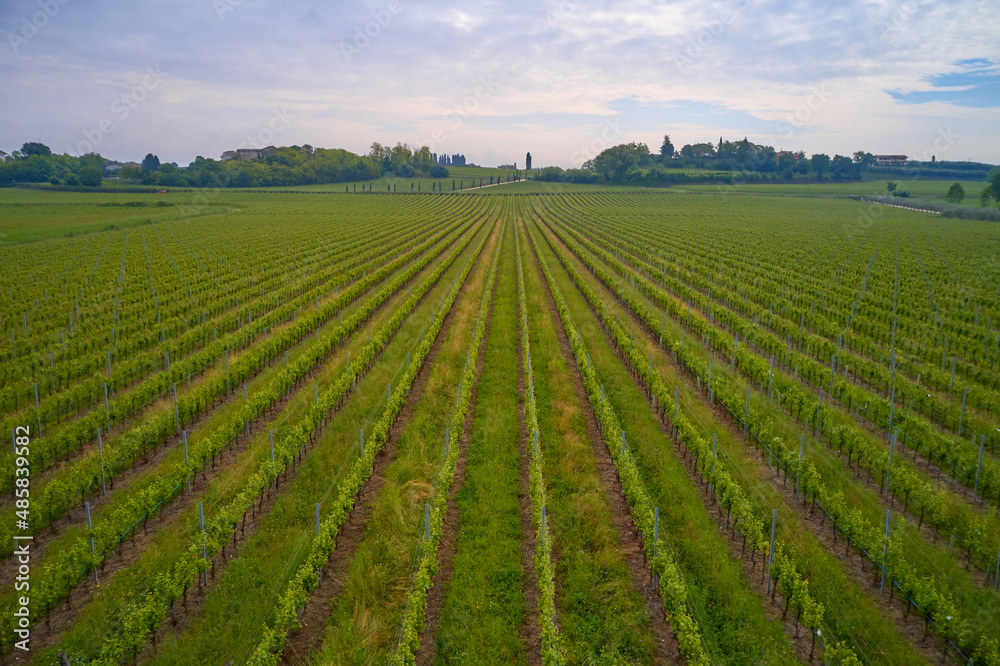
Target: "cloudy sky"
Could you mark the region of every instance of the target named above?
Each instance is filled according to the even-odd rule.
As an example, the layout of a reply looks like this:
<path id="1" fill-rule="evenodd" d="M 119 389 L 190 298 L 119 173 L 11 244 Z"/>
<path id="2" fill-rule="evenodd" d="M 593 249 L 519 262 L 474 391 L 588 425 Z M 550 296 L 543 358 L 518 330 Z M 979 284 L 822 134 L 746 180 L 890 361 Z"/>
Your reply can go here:
<path id="1" fill-rule="evenodd" d="M 639 140 L 657 151 L 665 133 L 676 144 L 744 138 L 785 149 L 848 154 L 858 150 L 952 160 L 1000 161 L 1000 15 L 995 0 L 695 0 L 615 2 L 568 0 L 310 2 L 303 0 L 1 0 L 0 85 L 0 150 L 11 151 L 30 139 L 74 155 L 93 150 L 113 159 L 138 160 L 149 151 L 185 166 L 198 155 L 216 158 L 228 148 L 304 144 L 366 152 L 373 141 L 430 146 L 434 152 L 462 153 L 479 165 L 521 161 L 529 150 L 536 165 L 578 166 L 608 145 Z"/>

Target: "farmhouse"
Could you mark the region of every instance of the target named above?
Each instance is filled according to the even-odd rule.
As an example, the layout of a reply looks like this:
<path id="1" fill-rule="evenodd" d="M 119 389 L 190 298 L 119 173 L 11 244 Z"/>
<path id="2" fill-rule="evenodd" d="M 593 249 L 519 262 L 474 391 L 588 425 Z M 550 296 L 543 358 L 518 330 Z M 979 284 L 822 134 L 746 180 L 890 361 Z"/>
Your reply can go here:
<path id="1" fill-rule="evenodd" d="M 903 155 L 875 155 L 876 165 L 881 166 L 901 166 L 906 164 L 909 156 Z"/>
<path id="2" fill-rule="evenodd" d="M 223 161 L 234 159 L 249 160 L 264 157 L 270 152 L 276 149 L 273 145 L 261 149 L 245 148 L 239 148 L 234 151 L 226 151 L 220 156 Z"/>

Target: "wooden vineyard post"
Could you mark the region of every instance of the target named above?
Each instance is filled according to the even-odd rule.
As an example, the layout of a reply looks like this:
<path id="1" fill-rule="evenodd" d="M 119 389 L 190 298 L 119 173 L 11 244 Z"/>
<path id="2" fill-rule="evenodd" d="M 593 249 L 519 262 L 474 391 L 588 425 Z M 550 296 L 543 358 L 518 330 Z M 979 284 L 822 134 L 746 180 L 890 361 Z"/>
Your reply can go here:
<path id="1" fill-rule="evenodd" d="M 654 507 L 654 527 L 653 550 L 653 558 L 655 559 L 657 555 L 658 528 L 659 516 L 659 507 Z"/>
<path id="2" fill-rule="evenodd" d="M 998 545 L 997 564 L 994 577 L 994 592 L 1000 592 L 1000 545 Z"/>
<path id="3" fill-rule="evenodd" d="M 712 367 L 712 355 L 711 352 L 709 356 L 708 375 L 708 382 L 707 391 L 710 402 L 710 405 L 714 405 L 714 401 L 713 397 L 711 381 Z"/>
<path id="4" fill-rule="evenodd" d="M 985 435 L 981 435 L 981 443 L 978 458 L 977 468 L 974 488 L 973 503 L 975 504 L 977 500 L 978 488 L 979 481 L 982 463 L 983 451 L 985 443 Z"/>
<path id="5" fill-rule="evenodd" d="M 749 384 L 747 388 L 746 401 L 744 423 L 744 438 L 747 439 L 748 437 L 748 423 L 749 409 L 750 393 L 750 389 Z"/>
<path id="6" fill-rule="evenodd" d="M 820 415 L 822 404 L 823 391 L 823 387 L 821 385 L 819 389 L 816 417 L 816 438 L 819 439 L 820 425 Z"/>
<path id="7" fill-rule="evenodd" d="M 889 418 L 888 431 L 887 436 L 891 437 L 892 433 L 892 426 L 894 413 L 895 391 L 895 387 L 892 387 L 890 394 L 890 411 Z"/>
<path id="8" fill-rule="evenodd" d="M 893 433 L 890 443 L 890 449 L 886 473 L 885 500 L 889 502 L 889 492 L 891 468 L 894 450 L 894 446 L 896 442 L 896 433 Z"/>
<path id="9" fill-rule="evenodd" d="M 968 392 L 968 386 L 966 386 L 964 390 L 963 395 L 962 405 L 960 417 L 958 425 L 958 436 L 961 437 L 962 433 L 962 429 L 964 418 L 964 414 L 966 405 L 966 401 Z"/>
<path id="10" fill-rule="evenodd" d="M 202 535 L 202 559 L 207 560 L 206 540 L 204 536 L 205 530 L 203 508 L 203 502 L 198 503 L 199 514 L 200 532 Z M 207 585 L 207 572 L 206 574 L 205 582 Z"/>
<path id="11" fill-rule="evenodd" d="M 714 468 L 716 457 L 716 450 L 717 434 L 713 433 L 712 455 L 712 459 L 709 476 L 714 475 Z M 714 497 L 714 493 L 716 488 L 714 484 L 710 482 L 709 484 L 710 496 Z"/>
<path id="12" fill-rule="evenodd" d="M 186 431 L 182 431 L 183 440 L 184 456 L 185 464 L 185 468 L 189 465 L 188 453 L 188 449 Z M 186 478 L 188 494 L 191 495 L 191 488 L 190 475 L 188 474 L 186 469 Z"/>
<path id="13" fill-rule="evenodd" d="M 799 463 L 799 467 L 798 474 L 796 474 L 796 480 L 795 485 L 794 496 L 797 496 L 798 489 L 799 483 L 799 477 L 801 474 L 801 462 L 803 457 L 804 451 L 804 433 L 800 433 L 800 442 Z"/>
<path id="14" fill-rule="evenodd" d="M 273 434 L 273 430 L 269 430 L 270 452 L 270 457 L 272 468 L 273 470 L 275 461 L 274 454 Z M 276 495 L 276 482 L 277 474 L 275 474 L 275 477 L 272 481 L 272 490 Z"/>
<path id="15" fill-rule="evenodd" d="M 886 521 L 885 538 L 883 551 L 881 580 L 880 593 L 884 593 L 884 589 L 886 574 L 886 569 L 885 569 L 888 545 L 888 542 L 890 526 L 891 510 L 887 509 L 886 516 Z"/>
<path id="16" fill-rule="evenodd" d="M 767 571 L 768 583 L 767 592 L 771 593 L 771 580 L 770 569 L 773 563 L 774 546 L 775 538 L 777 509 L 772 509 L 772 523 L 769 554 L 765 570 Z"/>
<path id="17" fill-rule="evenodd" d="M 831 366 L 830 387 L 830 391 L 831 395 L 833 394 L 835 365 L 835 360 L 836 356 L 835 353 L 831 353 Z"/>
<path id="18" fill-rule="evenodd" d="M 102 490 L 102 494 L 106 494 L 107 489 L 106 488 L 105 475 L 104 468 L 103 449 L 101 433 L 101 429 L 97 427 L 97 434 L 99 449 L 99 454 L 101 462 L 101 470 Z"/>
<path id="19" fill-rule="evenodd" d="M 90 506 L 89 502 L 85 502 L 85 506 L 90 548 L 92 559 L 94 559 L 95 553 L 95 548 L 93 536 L 93 531 Z M 93 563 L 94 569 L 94 575 L 95 585 L 99 584 L 98 569 L 96 559 Z"/>

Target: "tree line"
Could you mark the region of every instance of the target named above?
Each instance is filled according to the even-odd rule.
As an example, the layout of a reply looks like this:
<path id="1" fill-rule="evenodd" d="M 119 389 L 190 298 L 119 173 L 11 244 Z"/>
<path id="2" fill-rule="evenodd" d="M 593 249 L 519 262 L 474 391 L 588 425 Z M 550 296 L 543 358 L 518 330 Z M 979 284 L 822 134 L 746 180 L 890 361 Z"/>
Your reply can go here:
<path id="1" fill-rule="evenodd" d="M 37 142 L 27 142 L 0 162 L 0 183 L 48 183 L 58 186 L 101 186 L 108 177 L 121 184 L 169 187 L 255 187 L 321 184 L 372 180 L 384 175 L 404 177 L 422 176 L 445 179 L 450 173 L 426 145 L 416 150 L 402 143 L 390 148 L 374 142 L 368 154 L 361 156 L 346 150 L 315 148 L 307 144 L 276 148 L 255 159 L 213 159 L 199 156 L 185 168 L 173 163 L 163 163 L 151 152 L 139 163 L 127 163 L 114 172 L 106 172 L 107 166 L 117 164 L 96 153 L 75 156 L 54 154 L 48 146 Z M 448 161 L 466 163 L 463 155 L 454 155 Z"/>
<path id="2" fill-rule="evenodd" d="M 632 184 L 651 184 L 675 182 L 689 182 L 694 176 L 677 174 L 679 170 L 692 169 L 739 172 L 743 180 L 791 180 L 811 177 L 817 180 L 859 180 L 863 171 L 909 174 L 915 171 L 925 175 L 974 177 L 981 174 L 985 176 L 991 165 L 967 162 L 911 161 L 906 166 L 892 167 L 877 166 L 874 154 L 864 151 L 856 151 L 850 156 L 817 153 L 807 157 L 804 151 L 778 151 L 774 147 L 751 142 L 746 138 L 739 141 L 726 141 L 721 136 L 717 144 L 705 142 L 684 145 L 678 152 L 667 134 L 657 154 L 652 153 L 646 144 L 632 142 L 611 147 L 584 163 L 583 168 L 597 174 L 599 180 Z M 566 174 L 567 182 L 582 182 L 580 174 Z"/>

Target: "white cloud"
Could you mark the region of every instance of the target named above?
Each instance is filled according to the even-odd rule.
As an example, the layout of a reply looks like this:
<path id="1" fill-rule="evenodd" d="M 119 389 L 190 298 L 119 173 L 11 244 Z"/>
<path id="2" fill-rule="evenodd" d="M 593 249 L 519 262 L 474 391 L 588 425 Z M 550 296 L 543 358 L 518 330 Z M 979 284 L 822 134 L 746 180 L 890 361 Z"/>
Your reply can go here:
<path id="1" fill-rule="evenodd" d="M 857 0 L 834 5 L 818 0 L 754 0 L 611 3 L 571 0 L 398 3 L 396 11 L 348 62 L 340 48 L 389 10 L 388 0 L 352 5 L 242 0 L 220 19 L 209 3 L 166 2 L 124 5 L 105 0 L 71 2 L 18 51 L 0 47 L 0 86 L 18 92 L 0 107 L 0 148 L 8 151 L 26 140 L 46 140 L 57 150 L 76 143 L 148 65 L 161 65 L 171 76 L 104 144 L 112 157 L 134 158 L 152 150 L 167 160 L 187 163 L 196 155 L 215 156 L 267 120 L 273 108 L 286 106 L 297 116 L 278 140 L 364 151 L 372 141 L 421 143 L 443 126 L 448 131 L 438 150 L 464 153 L 472 160 L 521 161 L 529 148 L 538 162 L 571 165 L 570 155 L 601 130 L 603 120 L 621 115 L 630 125 L 624 138 L 656 142 L 667 131 L 679 142 L 716 139 L 721 131 L 811 152 L 845 153 L 860 149 L 912 152 L 923 150 L 938 129 L 952 125 L 961 137 L 949 152 L 986 161 L 1000 160 L 1000 133 L 989 120 L 996 110 L 965 108 L 941 102 L 908 105 L 891 98 L 885 90 L 927 90 L 927 76 L 953 70 L 954 61 L 980 57 L 1000 63 L 999 18 L 988 0 Z M 36 8 L 29 0 L 15 0 L 0 10 L 0 32 L 15 31 Z M 683 115 L 692 102 L 720 110 L 717 117 Z M 622 113 L 619 100 L 645 104 L 644 113 Z M 496 83 L 493 93 L 476 96 L 484 76 Z M 825 90 L 822 105 L 809 100 Z M 677 57 L 691 61 L 678 68 Z"/>

